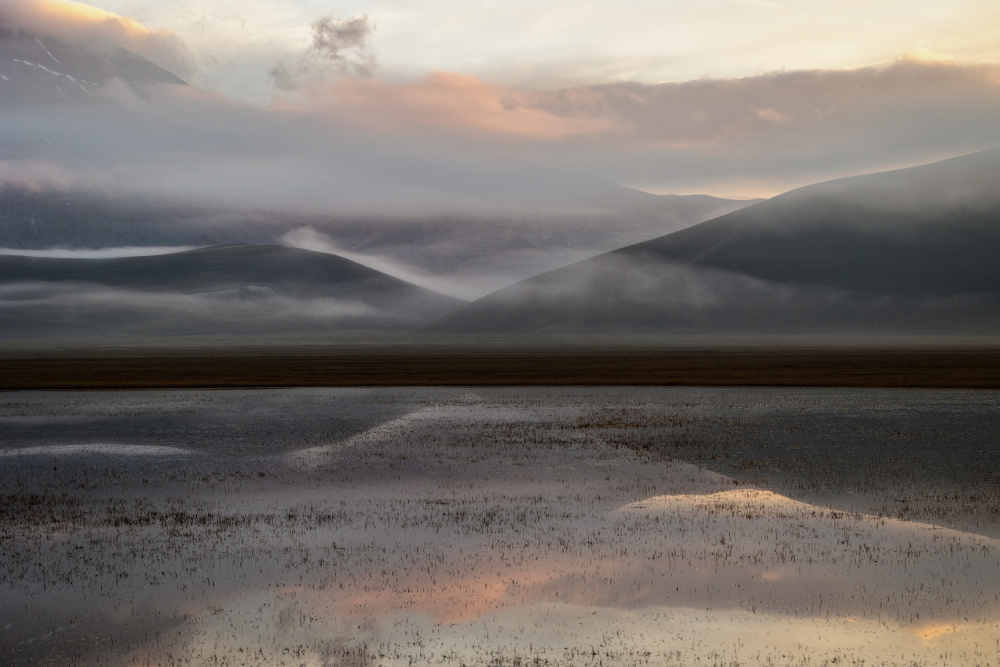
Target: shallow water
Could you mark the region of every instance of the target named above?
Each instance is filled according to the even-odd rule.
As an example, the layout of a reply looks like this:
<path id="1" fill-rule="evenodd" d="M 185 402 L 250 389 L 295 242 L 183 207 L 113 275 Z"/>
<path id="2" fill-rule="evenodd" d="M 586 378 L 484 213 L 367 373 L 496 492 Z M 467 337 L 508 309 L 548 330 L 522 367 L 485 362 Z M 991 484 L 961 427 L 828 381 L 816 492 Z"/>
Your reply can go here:
<path id="1" fill-rule="evenodd" d="M 530 664 L 861 664 L 1000 664 L 1000 410 L 995 392 L 671 388 L 453 389 L 0 393 L 0 661 L 4 664 Z"/>

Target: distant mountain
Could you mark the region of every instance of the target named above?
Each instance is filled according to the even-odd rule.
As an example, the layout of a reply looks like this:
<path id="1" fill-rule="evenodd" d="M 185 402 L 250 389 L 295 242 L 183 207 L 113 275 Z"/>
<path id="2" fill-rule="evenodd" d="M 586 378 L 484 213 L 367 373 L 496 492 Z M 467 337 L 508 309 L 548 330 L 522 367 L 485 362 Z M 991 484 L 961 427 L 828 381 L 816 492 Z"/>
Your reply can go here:
<path id="1" fill-rule="evenodd" d="M 923 166 L 832 181 L 802 188 L 706 222 L 539 276 L 492 294 L 449 315 L 438 326 L 449 331 L 528 332 L 548 331 L 659 332 L 878 332 L 995 333 L 1000 314 L 1000 150 L 992 150 Z"/>
<path id="2" fill-rule="evenodd" d="M 943 294 L 995 292 L 1000 286 L 1000 150 L 996 149 L 913 168 L 835 180 L 798 189 L 741 211 L 621 251 L 624 257 L 675 261 L 740 272 L 773 281 L 873 292 L 917 294 Z"/>
<path id="3" fill-rule="evenodd" d="M 58 102 L 77 101 L 89 101 L 96 90 L 113 79 L 118 79 L 137 88 L 159 84 L 184 85 L 184 80 L 144 58 L 120 47 L 91 44 L 72 44 L 54 37 L 30 32 L 0 21 L 0 108 Z"/>
<path id="4" fill-rule="evenodd" d="M 412 327 L 457 307 L 462 302 L 404 282 L 338 256 L 279 246 L 232 245 L 154 256 L 105 259 L 59 259 L 0 255 L 0 330 L 5 339 L 120 337 L 156 337 L 180 335 L 244 335 L 367 329 L 390 330 Z"/>
<path id="5" fill-rule="evenodd" d="M 589 257 L 651 238 L 746 206 L 754 202 L 722 199 L 702 195 L 680 196 L 649 194 L 581 176 L 576 187 L 566 187 L 549 193 L 548 207 L 560 212 L 534 215 L 444 216 L 402 218 L 325 216 L 214 208 L 179 202 L 105 195 L 94 192 L 40 190 L 8 186 L 0 187 L 0 248 L 26 249 L 146 246 L 292 243 L 336 253 L 343 253 L 396 275 L 420 275 L 445 287 L 454 284 L 454 293 L 477 296 L 507 284 Z"/>
<path id="6" fill-rule="evenodd" d="M 435 153 L 387 150 L 378 137 L 352 137 L 315 129 L 287 114 L 235 105 L 207 95 L 175 96 L 170 86 L 185 83 L 172 73 L 118 46 L 50 37 L 0 22 L 0 109 L 8 113 L 3 158 L 28 165 L 24 175 L 0 184 L 0 249 L 99 248 L 130 246 L 209 246 L 238 243 L 285 244 L 344 255 L 382 271 L 464 298 L 475 298 L 522 279 L 608 251 L 653 238 L 738 209 L 753 202 L 701 196 L 652 195 L 586 175 L 499 160 L 458 159 Z M 102 89 L 114 81 L 126 82 L 147 105 L 138 113 L 124 97 Z M 219 148 L 206 150 L 198 140 L 211 120 L 235 133 L 217 132 Z M 113 174 L 131 163 L 149 170 L 145 180 L 134 184 Z M 106 191 L 84 185 L 60 189 L 57 183 L 102 183 Z M 156 94 L 141 94 L 152 86 L 167 87 Z M 193 181 L 178 192 L 171 183 Z"/>

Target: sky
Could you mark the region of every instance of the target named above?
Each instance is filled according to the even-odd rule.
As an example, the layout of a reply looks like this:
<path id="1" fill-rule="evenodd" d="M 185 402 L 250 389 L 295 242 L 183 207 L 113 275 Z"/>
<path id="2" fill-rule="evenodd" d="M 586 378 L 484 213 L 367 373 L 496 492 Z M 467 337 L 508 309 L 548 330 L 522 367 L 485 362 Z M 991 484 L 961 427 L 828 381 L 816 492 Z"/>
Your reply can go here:
<path id="1" fill-rule="evenodd" d="M 538 1 L 384 0 L 329 2 L 303 0 L 95 0 L 89 5 L 59 0 L 6 0 L 0 18 L 52 35 L 110 40 L 171 70 L 194 86 L 194 93 L 154 92 L 140 99 L 109 87 L 103 100 L 127 109 L 128 117 L 113 127 L 101 113 L 56 110 L 5 119 L 11 145 L 27 145 L 25 137 L 37 137 L 38 152 L 0 159 L 0 182 L 12 174 L 54 182 L 150 190 L 169 196 L 259 197 L 256 207 L 310 201 L 320 210 L 331 203 L 319 174 L 334 175 L 342 183 L 338 200 L 349 213 L 418 210 L 425 213 L 467 210 L 490 198 L 484 191 L 514 169 L 572 172 L 655 193 L 704 193 L 727 197 L 764 197 L 830 178 L 918 164 L 1000 146 L 1000 4 L 992 0 L 778 0 Z M 227 189 L 227 178 L 245 184 Z M 147 129 L 156 122 L 158 142 Z"/>
<path id="2" fill-rule="evenodd" d="M 904 57 L 971 62 L 1000 62 L 1000 4 L 987 0 L 623 0 L 616 2 L 585 0 L 516 0 L 470 2 L 466 0 L 380 0 L 331 2 L 322 0 L 97 0 L 93 5 L 135 19 L 155 30 L 171 30 L 182 38 L 199 66 L 196 82 L 237 98 L 265 103 L 274 91 L 268 73 L 275 61 L 293 59 L 310 43 L 310 25 L 321 16 L 340 18 L 367 16 L 374 28 L 370 41 L 382 76 L 392 80 L 418 78 L 431 71 L 458 72 L 495 84 L 547 88 L 629 81 L 651 83 L 752 76 L 776 71 L 856 68 L 889 62 Z"/>

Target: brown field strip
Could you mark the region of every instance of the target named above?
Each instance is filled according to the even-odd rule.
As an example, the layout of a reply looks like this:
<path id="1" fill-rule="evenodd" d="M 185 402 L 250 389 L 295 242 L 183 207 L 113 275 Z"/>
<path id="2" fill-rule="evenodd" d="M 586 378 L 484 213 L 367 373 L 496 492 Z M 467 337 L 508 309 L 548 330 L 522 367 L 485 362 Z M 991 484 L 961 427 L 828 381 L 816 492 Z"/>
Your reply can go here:
<path id="1" fill-rule="evenodd" d="M 380 351 L 238 352 L 112 353 L 88 355 L 8 355 L 0 358 L 0 390 L 286 387 L 291 386 L 444 386 L 591 385 L 786 386 L 954 388 L 1000 389 L 1000 350 L 969 349 L 963 350 L 923 349 L 880 350 L 856 349 L 796 350 L 767 349 L 696 351 L 687 350 L 615 351 L 611 350 L 469 351 Z"/>

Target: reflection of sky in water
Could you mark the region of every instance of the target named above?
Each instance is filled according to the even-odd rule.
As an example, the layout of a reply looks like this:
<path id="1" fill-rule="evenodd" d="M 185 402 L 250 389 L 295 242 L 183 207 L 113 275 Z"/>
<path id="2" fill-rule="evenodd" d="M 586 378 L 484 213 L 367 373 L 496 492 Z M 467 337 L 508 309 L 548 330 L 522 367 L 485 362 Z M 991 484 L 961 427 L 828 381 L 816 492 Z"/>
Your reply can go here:
<path id="1" fill-rule="evenodd" d="M 81 444 L 77 445 L 59 445 L 28 447 L 13 449 L 0 450 L 0 458 L 86 456 L 91 455 L 117 457 L 140 457 L 189 456 L 196 453 L 192 451 L 171 447 L 139 445 L 103 444 Z"/>
<path id="2" fill-rule="evenodd" d="M 773 418 L 776 435 L 810 447 L 807 415 L 817 406 L 811 392 L 744 390 L 614 390 L 297 390 L 286 392 L 180 392 L 95 395 L 10 394 L 0 398 L 0 429 L 15 436 L 0 454 L 0 481 L 5 489 L 0 560 L 0 647 L 10 659 L 44 658 L 57 663 L 77 654 L 124 664 L 210 663 L 222 656 L 246 664 L 513 664 L 537 658 L 555 664 L 693 663 L 784 664 L 851 658 L 888 664 L 990 664 L 1000 637 L 1000 541 L 941 526 L 933 506 L 961 498 L 945 479 L 931 476 L 909 522 L 887 516 L 895 490 L 855 484 L 864 470 L 824 493 L 849 496 L 853 512 L 771 490 L 664 457 L 648 443 L 718 434 L 718 443 L 698 450 L 725 462 L 736 446 L 729 435 L 752 420 L 751 442 Z M 898 430 L 927 428 L 986 438 L 995 424 L 995 395 L 954 392 L 827 392 L 832 406 L 861 400 Z M 79 423 L 89 433 L 130 434 L 134 444 L 41 444 L 21 418 L 37 426 L 48 409 L 54 421 Z M 998 489 L 980 480 L 966 485 L 983 506 L 960 506 L 945 517 L 951 522 L 988 522 Z M 927 421 L 934 409 L 959 404 L 963 424 Z M 876 442 L 882 431 L 850 421 L 842 436 Z M 247 446 L 247 456 L 214 439 L 229 429 Z M 816 472 L 801 469 L 804 487 Z M 12 465 L 37 458 L 39 466 Z"/>

